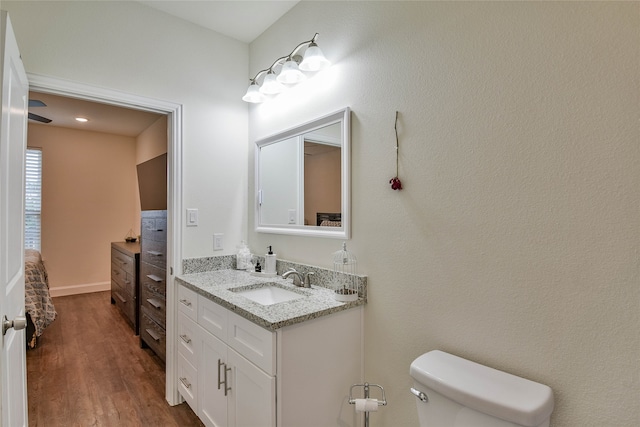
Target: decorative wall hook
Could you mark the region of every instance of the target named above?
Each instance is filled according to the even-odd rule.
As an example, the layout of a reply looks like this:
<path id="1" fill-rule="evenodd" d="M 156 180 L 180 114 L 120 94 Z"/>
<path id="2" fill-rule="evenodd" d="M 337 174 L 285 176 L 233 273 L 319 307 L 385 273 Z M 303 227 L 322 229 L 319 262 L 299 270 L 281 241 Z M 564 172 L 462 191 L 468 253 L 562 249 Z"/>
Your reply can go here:
<path id="1" fill-rule="evenodd" d="M 395 145 L 396 153 L 396 176 L 389 181 L 393 190 L 402 190 L 402 184 L 399 178 L 398 168 L 399 158 L 399 143 L 397 127 L 398 117 L 398 111 L 396 111 L 395 120 L 395 125 L 394 127 L 396 139 L 396 147 Z"/>

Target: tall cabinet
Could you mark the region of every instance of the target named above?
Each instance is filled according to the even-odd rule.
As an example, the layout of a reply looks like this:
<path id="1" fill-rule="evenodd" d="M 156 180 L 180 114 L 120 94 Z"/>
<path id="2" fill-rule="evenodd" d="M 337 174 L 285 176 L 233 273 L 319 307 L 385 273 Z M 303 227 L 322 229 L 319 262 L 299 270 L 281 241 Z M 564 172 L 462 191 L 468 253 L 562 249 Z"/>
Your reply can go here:
<path id="1" fill-rule="evenodd" d="M 140 338 L 141 346 L 151 348 L 163 362 L 166 358 L 166 277 L 167 255 L 167 210 L 162 210 L 141 211 L 141 241 L 140 274 L 140 297 L 139 301 L 140 321 Z"/>

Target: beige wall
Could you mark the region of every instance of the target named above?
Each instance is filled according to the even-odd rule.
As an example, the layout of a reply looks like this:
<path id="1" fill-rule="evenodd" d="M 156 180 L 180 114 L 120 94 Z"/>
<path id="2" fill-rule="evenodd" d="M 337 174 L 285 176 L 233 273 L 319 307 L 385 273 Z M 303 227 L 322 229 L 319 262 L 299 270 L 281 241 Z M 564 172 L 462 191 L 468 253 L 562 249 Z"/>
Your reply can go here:
<path id="1" fill-rule="evenodd" d="M 168 148 L 167 143 L 168 127 L 167 116 L 163 116 L 137 136 L 136 141 L 136 165 L 144 162 L 166 153 Z M 136 223 L 137 227 L 136 235 L 141 234 L 140 226 L 141 222 L 140 195 L 139 191 L 136 191 L 137 202 Z M 135 185 L 138 189 L 137 174 L 136 175 Z M 159 185 L 166 185 L 166 183 L 159 183 Z"/>
<path id="2" fill-rule="evenodd" d="M 550 385 L 555 394 L 554 426 L 640 426 L 640 285 L 638 258 L 640 251 L 640 111 L 640 2 L 301 2 L 250 45 L 250 75 L 263 68 L 317 31 L 319 45 L 334 64 L 327 72 L 268 103 L 250 107 L 249 146 L 255 140 L 346 106 L 352 107 L 352 239 L 347 243 L 358 259 L 358 270 L 369 276 L 369 302 L 365 310 L 365 380 L 385 386 L 389 405 L 371 416 L 371 426 L 417 426 L 416 403 L 410 392 L 409 366 L 414 357 L 437 348 Z M 249 243 L 253 252 L 272 244 L 281 258 L 331 267 L 331 254 L 340 248 L 340 240 L 249 233 Z M 387 181 L 395 175 L 394 111 L 399 110 L 400 172 L 404 190 L 392 191 Z"/>
<path id="3" fill-rule="evenodd" d="M 29 126 L 28 147 L 42 147 L 43 157 L 42 223 L 42 254 L 48 269 L 51 291 L 54 296 L 110 289 L 110 241 L 123 241 L 129 230 L 139 231 L 135 218 L 138 210 L 135 162 L 135 138 L 111 135 L 103 133 L 82 131 L 36 124 Z"/>
<path id="4" fill-rule="evenodd" d="M 306 156 L 304 161 L 305 189 L 304 202 L 305 224 L 312 225 L 316 225 L 316 212 L 341 212 L 341 150 L 335 149 L 321 154 Z"/>

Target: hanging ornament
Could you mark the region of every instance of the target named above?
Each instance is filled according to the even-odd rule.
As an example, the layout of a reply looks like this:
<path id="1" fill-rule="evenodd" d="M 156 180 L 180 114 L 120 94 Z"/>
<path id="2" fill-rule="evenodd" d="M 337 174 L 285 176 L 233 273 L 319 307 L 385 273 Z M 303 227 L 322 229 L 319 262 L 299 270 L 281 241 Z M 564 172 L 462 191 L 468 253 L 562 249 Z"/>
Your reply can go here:
<path id="1" fill-rule="evenodd" d="M 396 151 L 396 176 L 389 181 L 393 190 L 402 190 L 402 184 L 398 176 L 399 150 L 399 143 L 397 127 L 398 117 L 398 111 L 396 111 L 395 122 L 394 131 L 395 129 L 396 143 L 395 147 Z"/>

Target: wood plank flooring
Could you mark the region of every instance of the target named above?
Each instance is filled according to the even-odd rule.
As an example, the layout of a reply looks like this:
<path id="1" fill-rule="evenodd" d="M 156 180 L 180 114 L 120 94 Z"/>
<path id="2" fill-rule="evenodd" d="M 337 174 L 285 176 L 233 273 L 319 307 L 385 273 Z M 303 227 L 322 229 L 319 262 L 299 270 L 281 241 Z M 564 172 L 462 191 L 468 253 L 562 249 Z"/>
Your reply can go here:
<path id="1" fill-rule="evenodd" d="M 138 338 L 115 307 L 110 304 L 110 291 L 53 298 L 58 315 L 57 319 L 43 332 L 36 349 L 27 351 L 27 370 L 29 425 L 33 427 L 81 426 L 204 426 L 186 403 L 172 407 L 165 401 L 165 379 L 164 364 L 148 349 L 140 349 Z"/>

